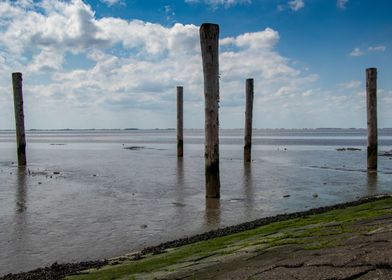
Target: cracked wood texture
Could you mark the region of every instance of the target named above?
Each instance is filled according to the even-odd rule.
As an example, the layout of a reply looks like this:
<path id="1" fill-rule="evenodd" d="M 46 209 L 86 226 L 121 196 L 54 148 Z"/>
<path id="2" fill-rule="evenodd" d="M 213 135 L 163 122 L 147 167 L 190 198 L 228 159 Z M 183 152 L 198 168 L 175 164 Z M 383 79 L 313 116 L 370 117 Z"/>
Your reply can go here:
<path id="1" fill-rule="evenodd" d="M 219 159 L 219 55 L 218 51 L 219 45 L 219 27 L 217 24 L 205 23 L 200 27 L 200 39 L 203 69 L 204 83 L 205 107 L 205 172 L 206 194 L 206 198 L 220 198 L 220 192 Z"/>
<path id="2" fill-rule="evenodd" d="M 13 92 L 14 98 L 15 121 L 16 125 L 16 132 L 17 148 L 18 166 L 26 166 L 26 146 L 25 133 L 24 120 L 23 103 L 22 80 L 22 73 L 12 73 Z"/>
<path id="3" fill-rule="evenodd" d="M 369 172 L 377 172 L 378 141 L 377 120 L 377 68 L 367 68 L 366 71 L 366 86 L 367 108 L 367 119 L 368 135 L 367 158 L 367 168 Z"/>
<path id="4" fill-rule="evenodd" d="M 183 87 L 178 85 L 177 90 L 177 157 L 183 157 Z"/>
<path id="5" fill-rule="evenodd" d="M 247 162 L 251 162 L 251 156 L 252 134 L 252 123 L 253 109 L 254 87 L 254 80 L 252 79 L 247 79 L 246 82 L 246 99 L 245 120 L 245 126 L 244 147 L 244 161 Z"/>

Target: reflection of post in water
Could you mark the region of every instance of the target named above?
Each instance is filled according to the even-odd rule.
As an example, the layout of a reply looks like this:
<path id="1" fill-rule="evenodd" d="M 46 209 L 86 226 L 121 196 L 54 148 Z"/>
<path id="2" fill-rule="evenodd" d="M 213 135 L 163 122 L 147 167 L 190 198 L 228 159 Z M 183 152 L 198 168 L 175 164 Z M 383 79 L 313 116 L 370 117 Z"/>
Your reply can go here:
<path id="1" fill-rule="evenodd" d="M 368 191 L 367 195 L 370 196 L 376 195 L 378 192 L 378 188 L 377 184 L 378 182 L 377 177 L 377 173 L 368 173 L 367 176 L 367 191 Z"/>
<path id="2" fill-rule="evenodd" d="M 27 203 L 27 179 L 26 168 L 22 166 L 18 168 L 16 175 L 17 175 L 15 183 L 15 204 L 16 204 L 14 217 L 13 220 L 13 225 L 10 243 L 13 252 L 10 256 L 10 261 L 16 263 L 22 267 L 27 264 L 31 262 L 31 256 L 29 257 L 26 253 L 26 248 L 31 247 L 32 241 L 30 238 L 31 236 L 28 231 L 27 210 L 26 201 Z"/>
<path id="3" fill-rule="evenodd" d="M 16 195 L 15 199 L 16 205 L 16 212 L 19 213 L 23 213 L 26 209 L 26 191 L 27 193 L 26 186 L 26 166 L 22 166 L 18 168 L 18 169 L 16 181 Z"/>
<path id="4" fill-rule="evenodd" d="M 244 165 L 243 184 L 244 188 L 245 202 L 245 215 L 246 217 L 250 217 L 252 213 L 254 204 L 254 197 L 253 180 L 251 170 L 251 165 L 249 162 L 245 162 Z"/>
<path id="5" fill-rule="evenodd" d="M 215 228 L 219 227 L 221 219 L 220 199 L 214 198 L 206 198 L 205 218 L 205 222 L 208 227 L 212 227 Z"/>
<path id="6" fill-rule="evenodd" d="M 176 186 L 175 197 L 176 199 L 175 204 L 178 206 L 184 206 L 184 167 L 183 158 L 181 157 L 179 158 L 177 158 L 177 162 L 176 179 Z"/>

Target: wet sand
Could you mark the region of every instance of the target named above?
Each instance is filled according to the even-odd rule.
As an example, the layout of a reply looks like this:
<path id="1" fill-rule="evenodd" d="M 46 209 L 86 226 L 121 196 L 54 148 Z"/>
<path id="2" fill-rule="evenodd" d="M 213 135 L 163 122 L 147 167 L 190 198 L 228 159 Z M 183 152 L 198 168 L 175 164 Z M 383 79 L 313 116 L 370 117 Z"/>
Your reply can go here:
<path id="1" fill-rule="evenodd" d="M 204 174 L 203 139 L 201 132 L 185 134 L 185 157 L 181 161 L 176 158 L 175 131 L 126 133 L 90 132 L 61 134 L 51 132 L 35 135 L 28 135 L 28 167 L 24 170 L 15 166 L 14 134 L 0 139 L 0 179 L 2 183 L 0 190 L 0 275 L 30 270 L 37 267 L 48 266 L 55 262 L 64 263 L 112 257 L 160 243 L 277 214 L 290 213 L 352 200 L 359 197 L 392 192 L 392 161 L 388 156 L 380 157 L 378 176 L 368 176 L 366 172 L 366 150 L 338 152 L 336 148 L 364 142 L 362 138 L 347 136 L 331 136 L 327 139 L 312 135 L 287 137 L 269 136 L 255 133 L 256 140 L 253 151 L 253 161 L 251 165 L 244 165 L 242 159 L 242 132 L 223 132 L 221 144 L 221 173 L 222 195 L 221 200 L 205 200 L 204 195 Z M 145 148 L 133 149 L 123 149 L 131 146 Z M 390 150 L 390 146 L 381 146 L 380 149 Z"/>

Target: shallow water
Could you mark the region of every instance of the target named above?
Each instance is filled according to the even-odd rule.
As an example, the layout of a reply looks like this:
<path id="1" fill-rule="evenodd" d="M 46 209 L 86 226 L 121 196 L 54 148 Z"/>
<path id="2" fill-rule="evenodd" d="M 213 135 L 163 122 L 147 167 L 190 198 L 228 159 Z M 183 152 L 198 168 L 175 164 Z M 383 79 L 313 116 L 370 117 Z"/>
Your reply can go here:
<path id="1" fill-rule="evenodd" d="M 366 172 L 366 132 L 362 130 L 254 130 L 252 165 L 245 165 L 242 160 L 242 130 L 223 130 L 220 137 L 221 173 L 221 197 L 220 201 L 204 199 L 204 181 L 203 134 L 201 130 L 185 130 L 185 156 L 180 160 L 176 158 L 175 130 L 129 131 L 36 131 L 27 133 L 29 166 L 24 170 L 15 165 L 15 145 L 13 132 L 0 132 L 0 275 L 11 272 L 24 271 L 55 262 L 67 262 L 110 257 L 176 238 L 280 213 L 287 213 L 352 200 L 358 197 L 392 192 L 392 160 L 388 157 L 379 157 L 379 175 L 369 177 Z M 392 150 L 392 130 L 381 130 L 380 135 L 380 150 Z M 336 152 L 338 147 L 360 147 L 362 151 Z M 130 150 L 123 148 L 131 146 L 144 147 Z"/>

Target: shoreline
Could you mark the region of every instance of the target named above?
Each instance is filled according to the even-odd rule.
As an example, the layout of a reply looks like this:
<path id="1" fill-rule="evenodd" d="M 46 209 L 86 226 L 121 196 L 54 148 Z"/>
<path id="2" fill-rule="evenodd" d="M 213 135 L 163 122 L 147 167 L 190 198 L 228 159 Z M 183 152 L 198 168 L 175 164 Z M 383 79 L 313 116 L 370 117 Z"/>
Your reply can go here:
<path id="1" fill-rule="evenodd" d="M 45 279 L 64 279 L 65 276 L 74 274 L 81 271 L 94 268 L 98 268 L 107 265 L 110 261 L 116 263 L 117 259 L 121 261 L 125 260 L 134 261 L 142 259 L 148 255 L 157 255 L 162 253 L 169 249 L 181 247 L 203 241 L 210 240 L 214 238 L 224 237 L 255 229 L 264 226 L 269 225 L 273 223 L 286 221 L 299 218 L 305 218 L 312 215 L 325 213 L 332 210 L 344 209 L 355 206 L 390 198 L 392 195 L 384 194 L 370 197 L 364 197 L 353 201 L 322 207 L 312 209 L 304 211 L 267 217 L 231 226 L 210 231 L 204 233 L 182 238 L 152 246 L 147 247 L 139 251 L 127 254 L 126 257 L 119 257 L 105 260 L 87 261 L 83 262 L 59 264 L 55 263 L 49 267 L 39 268 L 26 272 L 11 274 L 0 276 L 0 280 Z"/>

